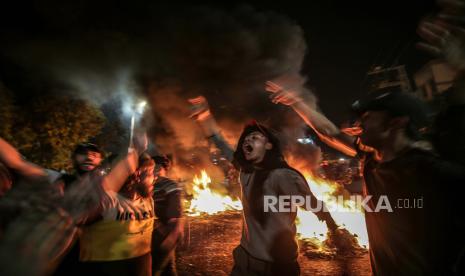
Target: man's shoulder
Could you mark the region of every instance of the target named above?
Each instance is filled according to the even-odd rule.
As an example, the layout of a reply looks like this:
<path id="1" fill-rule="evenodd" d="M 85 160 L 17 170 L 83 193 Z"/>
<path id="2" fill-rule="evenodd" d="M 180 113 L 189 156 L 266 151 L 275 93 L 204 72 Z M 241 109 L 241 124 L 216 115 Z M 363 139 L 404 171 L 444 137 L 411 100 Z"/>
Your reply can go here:
<path id="1" fill-rule="evenodd" d="M 304 180 L 304 178 L 301 173 L 294 169 L 289 167 L 290 168 L 278 168 L 271 171 L 270 176 L 271 177 L 275 179 L 284 180 Z"/>
<path id="2" fill-rule="evenodd" d="M 182 186 L 177 182 L 169 178 L 164 177 L 160 177 L 155 183 L 155 185 L 154 189 L 156 193 L 159 192 L 163 192 L 168 193 L 176 191 L 180 191 L 182 190 Z"/>
<path id="3" fill-rule="evenodd" d="M 63 174 L 57 171 L 50 169 L 45 169 L 45 171 L 47 174 L 47 178 L 49 182 L 49 183 L 53 183 L 60 179 L 61 178 Z"/>

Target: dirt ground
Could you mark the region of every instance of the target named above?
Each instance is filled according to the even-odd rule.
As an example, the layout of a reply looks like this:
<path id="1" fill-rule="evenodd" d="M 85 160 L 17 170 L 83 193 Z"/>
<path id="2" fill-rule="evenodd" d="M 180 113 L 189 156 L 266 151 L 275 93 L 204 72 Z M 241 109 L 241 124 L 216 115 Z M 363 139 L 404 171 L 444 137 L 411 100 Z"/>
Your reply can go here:
<path id="1" fill-rule="evenodd" d="M 219 215 L 196 217 L 189 217 L 190 233 L 186 233 L 186 245 L 178 249 L 177 256 L 177 264 L 179 275 L 228 275 L 232 267 L 232 251 L 239 243 L 241 232 L 241 212 L 226 212 Z M 370 275 L 369 257 L 367 251 L 362 251 L 355 254 L 340 256 L 336 255 L 320 254 L 313 249 L 306 242 L 301 242 L 299 261 L 302 275 L 329 275 L 333 276 L 344 275 Z"/>

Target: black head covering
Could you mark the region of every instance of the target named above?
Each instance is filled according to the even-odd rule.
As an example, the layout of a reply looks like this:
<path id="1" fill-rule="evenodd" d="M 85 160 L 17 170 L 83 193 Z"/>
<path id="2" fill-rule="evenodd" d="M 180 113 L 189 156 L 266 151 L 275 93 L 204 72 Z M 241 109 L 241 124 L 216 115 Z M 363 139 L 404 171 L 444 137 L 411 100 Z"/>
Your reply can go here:
<path id="1" fill-rule="evenodd" d="M 171 161 L 169 157 L 165 155 L 154 155 L 156 156 L 152 156 L 152 158 L 155 162 L 156 164 L 161 166 L 162 167 L 166 170 L 168 170 L 169 169 L 171 165 Z"/>
<path id="2" fill-rule="evenodd" d="M 103 152 L 96 144 L 90 143 L 82 143 L 77 145 L 73 153 L 73 156 L 79 154 L 85 154 L 90 151 L 91 152 L 97 152 L 101 154 L 103 157 Z"/>
<path id="3" fill-rule="evenodd" d="M 104 153 L 96 144 L 90 143 L 81 143 L 79 144 L 78 144 L 73 152 L 73 162 L 74 170 L 75 168 L 77 174 L 81 175 L 86 173 L 86 171 L 82 171 L 74 159 L 75 156 L 79 154 L 86 154 L 89 152 L 95 152 L 100 153 L 101 156 L 104 157 Z M 64 179 L 65 183 L 71 183 L 75 180 L 75 176 L 69 174 L 69 178 L 65 177 Z"/>
<path id="4" fill-rule="evenodd" d="M 252 121 L 252 122 L 246 125 L 239 139 L 238 144 L 233 156 L 233 163 L 235 167 L 243 171 L 247 172 L 251 172 L 253 169 L 253 164 L 246 160 L 244 154 L 242 147 L 246 136 L 256 131 L 261 133 L 267 138 L 269 143 L 273 145 L 272 149 L 267 151 L 263 160 L 261 163 L 256 165 L 256 166 L 266 170 L 283 167 L 289 167 L 285 161 L 283 156 L 280 142 L 277 136 L 276 132 L 262 125 L 257 123 L 256 121 Z"/>
<path id="5" fill-rule="evenodd" d="M 279 140 L 276 134 L 271 130 L 260 124 L 255 121 L 253 121 L 246 125 L 239 139 L 237 147 L 234 153 L 233 163 L 235 167 L 239 169 L 243 172 L 250 173 L 255 172 L 251 189 L 249 196 L 246 200 L 247 200 L 252 215 L 260 224 L 265 225 L 267 215 L 263 210 L 263 203 L 264 197 L 263 186 L 265 182 L 272 170 L 280 168 L 287 168 L 292 169 L 285 161 L 282 152 Z M 242 147 L 246 136 L 256 131 L 257 131 L 263 134 L 274 147 L 266 152 L 262 162 L 259 164 L 253 164 L 245 159 Z"/>
<path id="6" fill-rule="evenodd" d="M 407 134 L 412 138 L 416 140 L 423 138 L 423 135 L 431 124 L 431 111 L 427 104 L 415 96 L 411 93 L 397 90 L 388 87 L 387 89 L 377 90 L 356 101 L 352 105 L 352 110 L 360 115 L 367 111 L 385 111 L 393 117 L 402 116 L 407 116 L 410 120 L 407 129 Z"/>

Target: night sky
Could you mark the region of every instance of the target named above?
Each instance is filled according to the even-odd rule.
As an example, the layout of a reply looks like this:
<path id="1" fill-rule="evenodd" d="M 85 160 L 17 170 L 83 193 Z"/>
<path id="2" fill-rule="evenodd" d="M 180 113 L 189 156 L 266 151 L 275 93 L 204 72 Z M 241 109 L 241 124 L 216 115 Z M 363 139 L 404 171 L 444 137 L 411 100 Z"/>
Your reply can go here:
<path id="1" fill-rule="evenodd" d="M 307 53 L 303 67 L 302 74 L 308 77 L 308 83 L 318 97 L 320 108 L 333 120 L 339 123 L 347 119 L 348 107 L 351 102 L 364 92 L 363 87 L 366 72 L 374 65 L 406 64 L 409 74 L 413 73 L 430 58 L 414 48 L 419 39 L 415 32 L 419 19 L 435 11 L 434 1 L 328 1 L 283 2 L 275 3 L 270 1 L 256 2 L 243 2 L 251 5 L 258 10 L 271 10 L 285 15 L 302 27 L 307 43 Z M 144 12 L 145 1 L 71 1 L 74 3 L 67 5 L 55 0 L 45 1 L 12 1 L 8 4 L 2 3 L 0 7 L 0 32 L 5 33 L 1 37 L 15 37 L 20 39 L 31 37 L 51 36 L 58 40 L 67 37 L 68 33 L 98 29 L 104 24 L 124 28 L 125 24 L 137 26 L 140 13 Z M 28 79 L 23 77 L 31 74 L 0 55 L 0 76 L 3 82 L 16 93 L 29 94 Z M 229 9 L 238 3 L 203 3 L 219 9 Z M 12 41 L 5 41 L 1 44 L 8 44 Z"/>
<path id="2" fill-rule="evenodd" d="M 421 40 L 416 33 L 418 21 L 429 14 L 433 14 L 436 8 L 434 1 L 395 1 L 307 1 L 306 7 L 293 6 L 281 7 L 277 5 L 268 8 L 282 11 L 295 20 L 303 27 L 308 44 L 308 53 L 306 57 L 303 73 L 309 77 L 309 85 L 313 86 L 319 99 L 319 105 L 329 118 L 337 122 L 341 122 L 347 119 L 348 107 L 358 96 L 364 94 L 365 74 L 374 64 L 388 66 L 395 64 L 405 64 L 410 77 L 417 70 L 428 61 L 431 57 L 415 49 L 415 43 Z"/>

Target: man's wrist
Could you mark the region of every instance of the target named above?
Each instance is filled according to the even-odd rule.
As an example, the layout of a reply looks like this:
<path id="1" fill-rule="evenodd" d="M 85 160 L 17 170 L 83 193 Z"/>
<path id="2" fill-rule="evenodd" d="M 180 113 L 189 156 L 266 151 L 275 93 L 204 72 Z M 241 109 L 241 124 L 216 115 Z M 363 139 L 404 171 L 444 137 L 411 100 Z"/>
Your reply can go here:
<path id="1" fill-rule="evenodd" d="M 224 140 L 224 138 L 219 128 L 215 126 L 215 127 L 209 129 L 208 133 L 206 138 L 209 140 L 213 139 L 217 139 Z"/>
<path id="2" fill-rule="evenodd" d="M 207 119 L 211 118 L 211 113 L 209 109 L 208 109 L 204 111 L 203 111 L 197 115 L 196 120 L 200 122 L 206 121 Z"/>
<path id="3" fill-rule="evenodd" d="M 299 96 L 295 98 L 293 103 L 290 106 L 295 109 L 298 110 L 302 110 L 306 108 L 311 108 L 311 105 L 307 104 L 310 103 L 307 101 L 302 97 Z"/>
<path id="4" fill-rule="evenodd" d="M 328 219 L 327 218 L 326 223 L 327 225 L 329 230 L 332 231 L 333 231 L 337 230 L 338 226 L 332 218 L 332 217 Z"/>
<path id="5" fill-rule="evenodd" d="M 209 140 L 214 138 L 218 136 L 218 133 L 214 133 L 212 134 L 207 136 L 206 138 Z"/>

